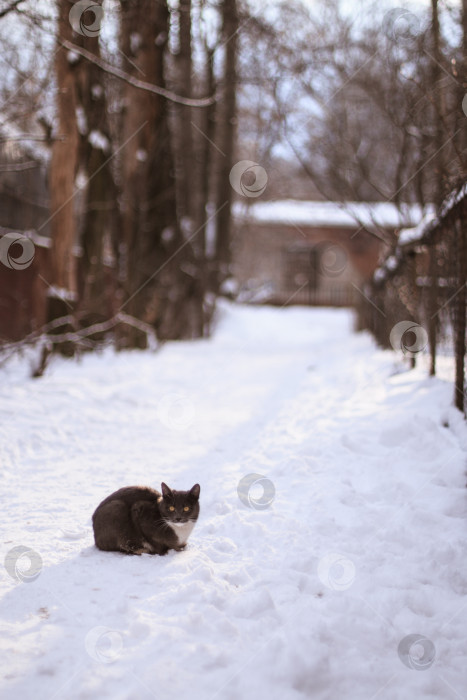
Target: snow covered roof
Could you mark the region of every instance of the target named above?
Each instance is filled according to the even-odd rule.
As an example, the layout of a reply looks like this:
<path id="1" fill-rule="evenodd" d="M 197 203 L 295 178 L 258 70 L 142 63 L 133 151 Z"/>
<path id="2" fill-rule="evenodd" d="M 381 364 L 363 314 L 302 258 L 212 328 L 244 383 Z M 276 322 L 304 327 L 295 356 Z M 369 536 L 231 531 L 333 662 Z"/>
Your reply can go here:
<path id="1" fill-rule="evenodd" d="M 362 225 L 368 228 L 398 228 L 416 225 L 423 216 L 423 209 L 418 205 L 402 205 L 400 210 L 395 204 L 387 202 L 367 203 L 351 202 L 306 201 L 292 200 L 273 200 L 246 205 L 242 202 L 235 203 L 233 209 L 234 216 L 239 220 L 247 220 L 263 223 L 329 227 L 346 227 L 351 228 Z"/>

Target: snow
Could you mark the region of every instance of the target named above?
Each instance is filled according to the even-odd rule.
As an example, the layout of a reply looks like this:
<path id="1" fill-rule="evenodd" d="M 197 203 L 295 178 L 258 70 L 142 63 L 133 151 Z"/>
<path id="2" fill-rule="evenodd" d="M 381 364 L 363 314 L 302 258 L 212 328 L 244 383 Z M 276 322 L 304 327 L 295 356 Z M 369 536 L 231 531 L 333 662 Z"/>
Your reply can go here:
<path id="1" fill-rule="evenodd" d="M 67 54 L 67 60 L 69 64 L 73 65 L 79 62 L 80 58 L 80 55 L 74 51 L 68 51 Z"/>
<path id="2" fill-rule="evenodd" d="M 78 362 L 56 358 L 42 379 L 30 380 L 25 359 L 14 360 L 0 369 L 2 412 L 0 452 L 2 489 L 2 560 L 10 553 L 1 572 L 0 650 L 3 670 L 0 695 L 5 700 L 79 699 L 120 700 L 178 699 L 365 700 L 449 699 L 464 696 L 467 678 L 465 651 L 467 565 L 465 468 L 467 433 L 463 418 L 452 406 L 452 384 L 444 379 L 427 378 L 422 358 L 419 369 L 411 370 L 394 353 L 377 349 L 369 335 L 353 333 L 350 310 L 244 307 L 222 302 L 220 322 L 212 340 L 166 343 L 157 353 L 134 351 L 86 355 Z M 201 515 L 184 552 L 134 557 L 97 551 L 89 521 L 97 504 L 119 486 L 144 483 L 159 487 L 161 480 L 178 489 L 201 483 Z"/>
<path id="3" fill-rule="evenodd" d="M 92 130 L 88 136 L 88 140 L 92 147 L 97 150 L 101 150 L 105 153 L 110 152 L 110 143 L 108 139 L 101 131 L 97 130 Z"/>
<path id="4" fill-rule="evenodd" d="M 69 301 L 71 302 L 76 301 L 76 292 L 68 289 L 59 287 L 54 285 L 49 285 L 47 292 L 47 296 L 60 299 L 64 301 Z"/>
<path id="5" fill-rule="evenodd" d="M 82 106 L 78 105 L 75 110 L 77 127 L 80 134 L 82 135 L 86 135 L 88 131 L 87 115 L 85 111 Z"/>
<path id="6" fill-rule="evenodd" d="M 421 242 L 431 234 L 434 230 L 442 225 L 443 220 L 445 220 L 456 206 L 460 204 L 467 195 L 467 182 L 453 189 L 441 204 L 438 213 L 431 204 L 427 209 L 424 215 L 415 227 L 401 230 L 398 239 L 398 245 L 403 246 L 414 244 Z"/>
<path id="7" fill-rule="evenodd" d="M 274 200 L 245 205 L 241 203 L 235 203 L 233 209 L 234 213 L 239 220 L 247 219 L 262 223 L 267 223 L 324 226 L 353 227 L 357 224 L 372 228 L 377 227 L 396 228 L 413 225 L 423 217 L 423 209 L 418 205 L 402 205 L 401 209 L 389 202 L 366 203 L 356 202 L 301 201 L 296 200 Z"/>
<path id="8" fill-rule="evenodd" d="M 409 245 L 417 242 L 421 240 L 423 236 L 424 231 L 424 227 L 418 226 L 414 227 L 401 230 L 398 237 L 398 244 L 401 246 Z"/>
<path id="9" fill-rule="evenodd" d="M 426 232 L 427 227 L 435 218 L 435 211 L 430 209 L 421 219 L 415 227 L 403 229 L 399 232 L 398 241 L 398 246 L 404 246 L 416 243 L 422 240 Z"/>
<path id="10" fill-rule="evenodd" d="M 379 284 L 383 282 L 386 278 L 387 274 L 387 270 L 383 267 L 378 267 L 375 271 L 373 276 L 373 280 L 374 282 Z"/>
<path id="11" fill-rule="evenodd" d="M 91 88 L 91 92 L 93 99 L 99 99 L 103 96 L 104 92 L 102 85 L 98 83 L 94 83 Z"/>
<path id="12" fill-rule="evenodd" d="M 130 46 L 132 55 L 135 56 L 141 47 L 143 43 L 142 36 L 137 32 L 132 32 L 130 36 Z"/>
<path id="13" fill-rule="evenodd" d="M 172 241 L 175 237 L 176 233 L 174 228 L 172 227 L 165 227 L 162 232 L 161 237 L 164 242 L 168 243 Z"/>
<path id="14" fill-rule="evenodd" d="M 454 189 L 446 198 L 441 205 L 439 215 L 439 219 L 442 219 L 446 217 L 456 205 L 460 203 L 467 195 L 467 182 L 464 182 L 462 185 Z"/>
<path id="15" fill-rule="evenodd" d="M 400 249 L 398 246 L 394 254 L 389 255 L 383 262 L 375 271 L 373 277 L 374 282 L 378 284 L 383 283 L 386 279 L 389 273 L 395 273 L 398 269 L 400 265 L 401 261 Z"/>
<path id="16" fill-rule="evenodd" d="M 430 204 L 425 210 L 425 212 L 416 226 L 409 228 L 405 228 L 400 230 L 398 235 L 397 244 L 394 252 L 389 254 L 379 267 L 375 271 L 373 278 L 374 282 L 381 285 L 387 278 L 389 273 L 396 273 L 403 259 L 403 248 L 407 246 L 413 246 L 417 244 L 422 244 L 427 235 L 438 222 L 435 214 L 435 210 Z"/>
<path id="17" fill-rule="evenodd" d="M 9 120 L 7 115 L 1 111 L 0 116 L 1 121 L 0 128 L 0 133 L 4 142 L 8 152 L 12 158 L 18 158 L 26 154 L 39 162 L 48 163 L 50 156 L 50 150 L 43 137 L 43 132 L 38 130 L 37 133 L 33 133 L 25 134 L 14 122 Z"/>
<path id="18" fill-rule="evenodd" d="M 228 296 L 234 297 L 238 294 L 239 288 L 238 282 L 235 278 L 231 277 L 223 281 L 220 288 L 221 294 Z"/>
<path id="19" fill-rule="evenodd" d="M 396 256 L 392 255 L 386 259 L 385 263 L 388 270 L 393 271 L 397 269 L 399 262 Z"/>

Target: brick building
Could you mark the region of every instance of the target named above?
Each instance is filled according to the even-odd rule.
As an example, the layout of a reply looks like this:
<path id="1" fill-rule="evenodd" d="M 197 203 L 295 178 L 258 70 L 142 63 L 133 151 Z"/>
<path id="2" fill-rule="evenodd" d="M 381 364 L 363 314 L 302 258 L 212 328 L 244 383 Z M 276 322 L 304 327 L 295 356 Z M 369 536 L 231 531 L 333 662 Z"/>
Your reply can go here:
<path id="1" fill-rule="evenodd" d="M 423 215 L 419 206 L 405 206 L 401 211 L 392 203 L 341 203 L 312 201 L 277 200 L 264 202 L 255 202 L 247 206 L 238 202 L 234 207 L 235 231 L 233 245 L 233 272 L 239 288 L 239 301 L 279 303 L 343 306 L 353 305 L 364 282 L 372 277 L 385 247 L 383 240 L 388 240 L 402 228 L 416 224 Z"/>

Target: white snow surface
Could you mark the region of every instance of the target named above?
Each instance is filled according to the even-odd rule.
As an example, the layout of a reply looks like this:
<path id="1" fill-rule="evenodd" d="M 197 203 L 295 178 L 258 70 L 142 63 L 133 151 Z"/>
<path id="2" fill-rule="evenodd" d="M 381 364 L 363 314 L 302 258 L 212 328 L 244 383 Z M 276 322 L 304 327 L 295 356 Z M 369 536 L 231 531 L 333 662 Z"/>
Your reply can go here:
<path id="1" fill-rule="evenodd" d="M 0 369 L 1 402 L 2 560 L 14 547 L 27 546 L 43 559 L 35 580 L 25 580 L 30 562 L 25 554 L 11 575 L 1 566 L 0 658 L 1 668 L 0 696 L 4 700 L 100 699 L 293 700 L 395 700 L 466 697 L 465 633 L 467 612 L 466 465 L 467 435 L 463 417 L 451 407 L 452 387 L 448 381 L 427 377 L 424 368 L 409 371 L 394 353 L 377 349 L 369 335 L 353 333 L 350 310 L 243 307 L 224 302 L 214 339 L 166 344 L 157 352 L 106 352 L 87 355 L 79 362 L 56 358 L 43 378 L 29 379 L 27 363 L 19 358 Z M 201 483 L 201 513 L 186 550 L 163 557 L 100 552 L 93 544 L 91 516 L 99 501 L 123 485 L 148 484 L 160 488 L 161 479 L 180 490 Z M 263 475 L 276 490 L 271 506 L 261 510 L 242 503 L 236 491 L 240 480 L 251 473 Z M 429 639 L 428 669 L 418 670 L 402 664 L 397 645 L 411 633 Z M 261 487 L 255 485 L 249 496 L 261 500 Z M 416 660 L 423 650 L 415 644 L 410 657 Z"/>

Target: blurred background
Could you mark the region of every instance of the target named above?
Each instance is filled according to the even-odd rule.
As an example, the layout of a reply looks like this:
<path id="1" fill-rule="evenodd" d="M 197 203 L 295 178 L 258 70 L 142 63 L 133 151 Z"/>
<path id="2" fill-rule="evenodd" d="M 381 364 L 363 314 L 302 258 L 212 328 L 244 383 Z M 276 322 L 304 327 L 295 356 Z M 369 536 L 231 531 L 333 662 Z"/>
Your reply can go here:
<path id="1" fill-rule="evenodd" d="M 424 326 L 434 374 L 437 348 L 450 343 L 460 364 L 464 360 L 467 263 L 465 220 L 467 45 L 467 1 L 434 0 L 407 4 L 310 0 L 264 1 L 260 0 L 89 0 L 46 2 L 1 0 L 0 143 L 0 336 L 2 354 L 16 352 L 20 343 L 42 341 L 36 374 L 42 374 L 51 351 L 70 355 L 110 341 L 121 347 L 146 347 L 152 341 L 208 337 L 217 297 L 221 294 L 245 303 L 357 306 L 360 327 L 370 328 L 383 346 L 390 344 L 390 330 L 403 318 Z M 458 392 L 464 400 L 463 366 L 458 365 Z"/>

